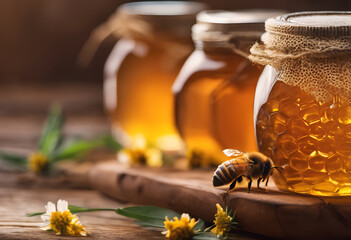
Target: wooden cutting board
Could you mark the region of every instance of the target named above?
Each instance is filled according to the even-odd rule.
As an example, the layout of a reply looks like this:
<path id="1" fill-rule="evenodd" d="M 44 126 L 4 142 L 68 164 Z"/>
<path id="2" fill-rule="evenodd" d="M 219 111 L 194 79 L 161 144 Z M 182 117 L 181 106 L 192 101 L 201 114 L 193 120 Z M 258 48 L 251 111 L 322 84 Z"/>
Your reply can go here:
<path id="1" fill-rule="evenodd" d="M 239 224 L 239 229 L 277 239 L 351 239 L 351 198 L 324 198 L 294 194 L 278 191 L 272 183 L 266 190 L 260 190 L 253 188 L 249 194 L 244 186 L 238 188 L 225 197 L 226 188 L 212 188 L 212 171 L 199 170 L 183 171 L 168 169 L 155 169 L 142 167 L 136 168 L 131 168 L 112 162 L 98 165 L 90 173 L 90 181 L 92 186 L 103 193 L 120 201 L 148 205 L 154 205 L 171 209 L 181 213 L 189 213 L 193 216 L 199 217 L 209 222 L 213 221 L 216 210 L 215 204 L 218 203 L 236 211 L 236 220 Z"/>

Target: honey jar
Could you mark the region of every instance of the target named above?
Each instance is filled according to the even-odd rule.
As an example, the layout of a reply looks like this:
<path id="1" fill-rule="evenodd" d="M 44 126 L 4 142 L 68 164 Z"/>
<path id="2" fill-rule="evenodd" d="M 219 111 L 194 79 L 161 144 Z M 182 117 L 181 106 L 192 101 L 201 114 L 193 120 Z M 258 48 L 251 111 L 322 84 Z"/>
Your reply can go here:
<path id="1" fill-rule="evenodd" d="M 194 167 L 216 165 L 225 160 L 222 150 L 226 148 L 235 148 L 244 151 L 252 151 L 256 150 L 253 119 L 253 105 L 256 83 L 261 71 L 247 59 L 250 46 L 259 39 L 264 30 L 264 22 L 267 18 L 279 15 L 278 11 L 205 11 L 198 14 L 197 23 L 192 30 L 192 34 L 196 49 L 186 61 L 173 86 L 173 92 L 175 96 L 175 113 L 177 128 L 181 136 L 186 141 L 190 166 Z"/>
<path id="2" fill-rule="evenodd" d="M 207 7 L 203 3 L 189 2 L 164 1 L 162 2 L 137 2 L 121 5 L 117 11 L 116 16 L 104 28 L 113 27 L 120 38 L 111 53 L 105 65 L 104 95 L 105 105 L 111 119 L 113 134 L 122 145 L 127 146 L 137 138 L 141 138 L 149 144 L 156 145 L 162 140 L 168 140 L 168 148 L 176 147 L 180 141 L 174 124 L 173 107 L 173 97 L 171 91 L 172 84 L 182 65 L 193 48 L 191 40 L 191 27 L 195 22 L 196 14 Z"/>
<path id="3" fill-rule="evenodd" d="M 266 66 L 259 80 L 256 91 L 254 111 L 257 141 L 259 150 L 273 159 L 275 164 L 281 168 L 274 175 L 275 184 L 281 189 L 300 193 L 327 196 L 340 196 L 351 195 L 351 12 L 304 12 L 289 14 L 266 20 L 266 32 L 262 37 L 262 42 L 254 45 L 251 49 L 250 59 L 255 62 Z"/>

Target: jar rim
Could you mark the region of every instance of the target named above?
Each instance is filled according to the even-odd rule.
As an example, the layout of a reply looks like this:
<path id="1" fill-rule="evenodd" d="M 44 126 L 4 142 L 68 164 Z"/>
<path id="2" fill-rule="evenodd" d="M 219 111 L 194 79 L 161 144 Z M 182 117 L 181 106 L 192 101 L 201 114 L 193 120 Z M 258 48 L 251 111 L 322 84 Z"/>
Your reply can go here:
<path id="1" fill-rule="evenodd" d="M 265 28 L 267 32 L 275 33 L 279 33 L 293 35 L 311 36 L 318 37 L 333 37 L 331 38 L 346 36 L 351 36 L 351 11 L 315 11 L 313 12 L 301 12 L 291 13 L 280 16 L 273 18 L 268 19 L 265 24 Z"/>
<path id="2" fill-rule="evenodd" d="M 221 10 L 206 10 L 199 13 L 196 18 L 197 22 L 192 28 L 193 41 L 217 42 L 219 41 L 228 42 L 234 35 L 237 39 L 241 37 L 250 38 L 254 41 L 259 40 L 259 38 L 264 32 L 264 26 L 265 20 L 271 17 L 280 15 L 287 12 L 282 10 L 268 9 L 244 9 L 242 10 L 231 11 Z"/>
<path id="3" fill-rule="evenodd" d="M 207 8 L 207 6 L 205 3 L 188 1 L 144 1 L 140 2 L 132 2 L 123 4 L 117 9 L 131 15 L 145 16 L 154 17 L 169 17 L 176 16 L 176 17 L 189 15 L 196 16 L 197 13 Z"/>

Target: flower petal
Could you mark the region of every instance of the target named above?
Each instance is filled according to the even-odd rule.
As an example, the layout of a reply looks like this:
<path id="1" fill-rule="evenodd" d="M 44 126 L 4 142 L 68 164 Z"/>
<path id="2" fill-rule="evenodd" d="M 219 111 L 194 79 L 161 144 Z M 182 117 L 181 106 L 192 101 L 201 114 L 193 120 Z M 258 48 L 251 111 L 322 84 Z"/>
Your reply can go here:
<path id="1" fill-rule="evenodd" d="M 126 150 L 122 150 L 117 153 L 117 158 L 118 162 L 122 164 L 126 164 L 131 162 L 130 157 L 130 156 L 127 152 Z"/>
<path id="2" fill-rule="evenodd" d="M 41 218 L 45 223 L 45 221 L 49 221 L 51 217 L 51 214 L 46 213 L 42 215 L 41 214 Z"/>
<path id="3" fill-rule="evenodd" d="M 49 227 L 50 229 L 50 222 L 48 221 L 44 221 L 41 225 L 40 223 L 40 227 L 41 229 Z"/>
<path id="4" fill-rule="evenodd" d="M 56 211 L 56 208 L 54 203 L 50 201 L 46 204 L 48 205 L 45 205 L 46 210 L 46 214 L 51 214 L 51 213 Z"/>
<path id="5" fill-rule="evenodd" d="M 64 200 L 60 199 L 59 199 L 57 203 L 57 211 L 62 212 L 67 211 L 68 209 L 68 202 Z"/>
<path id="6" fill-rule="evenodd" d="M 185 219 L 190 220 L 190 217 L 188 213 L 184 213 L 181 215 L 181 219 L 183 218 L 187 218 Z"/>

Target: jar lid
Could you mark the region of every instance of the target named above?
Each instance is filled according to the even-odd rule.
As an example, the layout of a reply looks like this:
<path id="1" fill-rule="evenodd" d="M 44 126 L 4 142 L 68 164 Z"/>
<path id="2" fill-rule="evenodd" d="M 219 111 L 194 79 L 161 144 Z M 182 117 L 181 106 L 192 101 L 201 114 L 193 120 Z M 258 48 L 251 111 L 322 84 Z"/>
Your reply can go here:
<path id="1" fill-rule="evenodd" d="M 256 9 L 252 10 L 241 10 L 233 11 L 215 10 L 203 11 L 198 14 L 196 18 L 197 22 L 192 31 L 220 31 L 224 32 L 243 31 L 259 31 L 264 32 L 264 23 L 266 19 L 280 15 L 286 12 L 279 10 L 263 10 Z"/>
<path id="2" fill-rule="evenodd" d="M 260 10 L 256 9 L 254 10 L 243 10 L 233 11 L 213 10 L 200 12 L 197 16 L 197 22 L 192 29 L 192 34 L 193 40 L 198 48 L 202 48 L 205 44 L 213 47 L 222 46 L 228 47 L 238 54 L 247 57 L 249 48 L 256 41 L 260 39 L 260 37 L 264 32 L 264 23 L 266 19 L 284 13 L 282 10 Z"/>
<path id="3" fill-rule="evenodd" d="M 266 20 L 266 31 L 261 38 L 262 42 L 254 44 L 250 50 L 251 54 L 248 58 L 253 62 L 264 65 L 269 65 L 276 69 L 279 73 L 279 80 L 291 86 L 298 86 L 304 91 L 310 93 L 319 101 L 326 101 L 336 95 L 351 101 L 351 11 L 347 12 L 332 12 L 334 11 L 322 12 L 304 12 L 292 13 Z"/>
<path id="4" fill-rule="evenodd" d="M 152 29 L 153 33 L 159 33 L 170 36 L 171 38 L 177 36 L 181 38 L 189 38 L 191 31 L 191 27 L 195 24 L 197 13 L 207 8 L 206 4 L 198 2 L 178 1 L 144 1 L 142 2 L 134 2 L 121 5 L 117 10 L 120 20 L 122 19 L 128 22 L 132 21 L 135 21 L 136 25 L 142 21 L 147 24 L 149 29 Z M 131 24 L 127 22 L 127 25 L 131 26 Z"/>
<path id="5" fill-rule="evenodd" d="M 198 2 L 174 1 L 145 1 L 141 2 L 133 2 L 124 4 L 119 7 L 119 9 L 127 12 L 130 14 L 149 16 L 161 16 L 159 17 L 165 16 L 170 17 L 170 16 L 191 15 L 195 16 L 200 11 L 206 8 L 206 4 Z"/>
<path id="6" fill-rule="evenodd" d="M 269 19 L 266 22 L 266 31 L 270 32 L 287 34 L 296 35 L 300 35 L 318 37 L 332 37 L 332 38 L 344 36 L 351 36 L 351 12 L 349 11 L 342 12 L 330 11 L 321 11 L 319 12 L 302 12 L 292 13 Z"/>

